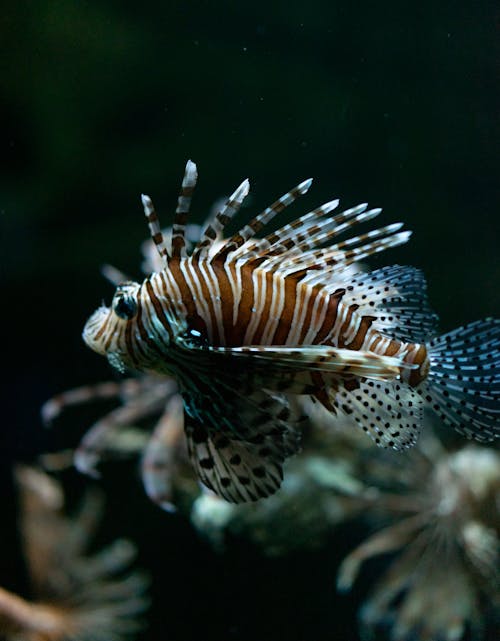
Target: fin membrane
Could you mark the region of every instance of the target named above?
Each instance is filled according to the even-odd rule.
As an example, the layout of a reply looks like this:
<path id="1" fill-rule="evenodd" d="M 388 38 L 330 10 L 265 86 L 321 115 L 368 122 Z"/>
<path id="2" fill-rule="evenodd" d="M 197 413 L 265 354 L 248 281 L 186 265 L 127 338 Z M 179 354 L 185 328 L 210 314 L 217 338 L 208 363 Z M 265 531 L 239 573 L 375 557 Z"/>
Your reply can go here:
<path id="1" fill-rule="evenodd" d="M 423 422 L 423 401 L 415 390 L 398 380 L 381 382 L 369 380 L 353 380 L 347 382 L 336 394 L 334 404 L 339 411 L 352 417 L 356 422 L 379 446 L 400 450 L 408 448 L 414 445 L 418 437 Z"/>
<path id="2" fill-rule="evenodd" d="M 345 305 L 358 304 L 360 314 L 367 312 L 376 318 L 373 324 L 374 328 L 397 339 L 409 342 L 425 342 L 436 333 L 436 328 L 438 317 L 433 312 L 428 303 L 426 291 L 426 282 L 422 271 L 412 267 L 400 266 L 396 265 L 379 269 L 369 273 L 358 273 L 345 284 L 347 291 L 343 299 Z"/>
<path id="3" fill-rule="evenodd" d="M 430 370 L 428 378 L 421 393 L 444 422 L 469 438 L 485 442 L 490 441 L 500 436 L 500 321 L 495 318 L 474 322 L 435 339 L 429 343 Z"/>
<path id="4" fill-rule="evenodd" d="M 185 428 L 188 444 L 188 453 L 200 480 L 220 497 L 235 503 L 254 501 L 272 494 L 279 488 L 283 476 L 282 467 L 285 459 L 298 451 L 300 444 L 298 425 L 303 418 L 297 411 L 290 408 L 287 397 L 260 389 L 249 392 L 245 385 L 240 391 L 237 387 L 237 378 L 230 383 L 217 376 L 200 388 L 200 381 L 196 381 L 196 388 L 183 389 L 185 409 Z"/>

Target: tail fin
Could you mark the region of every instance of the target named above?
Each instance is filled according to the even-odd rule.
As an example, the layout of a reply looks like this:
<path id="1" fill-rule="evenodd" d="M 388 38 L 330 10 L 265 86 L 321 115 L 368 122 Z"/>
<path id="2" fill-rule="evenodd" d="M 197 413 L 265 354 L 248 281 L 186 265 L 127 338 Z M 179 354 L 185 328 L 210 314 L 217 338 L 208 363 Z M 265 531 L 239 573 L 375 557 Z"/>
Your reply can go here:
<path id="1" fill-rule="evenodd" d="M 490 318 L 475 322 L 432 340 L 429 345 L 430 369 L 425 390 L 423 394 L 443 421 L 466 436 L 483 442 L 492 440 L 500 436 L 500 320 Z"/>

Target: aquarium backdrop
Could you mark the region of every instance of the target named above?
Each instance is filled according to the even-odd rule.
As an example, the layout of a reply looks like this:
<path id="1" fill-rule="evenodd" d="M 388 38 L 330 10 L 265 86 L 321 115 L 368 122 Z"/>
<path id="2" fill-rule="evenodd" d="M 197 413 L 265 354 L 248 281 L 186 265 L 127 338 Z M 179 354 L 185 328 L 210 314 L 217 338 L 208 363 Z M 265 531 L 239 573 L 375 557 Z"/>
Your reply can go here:
<path id="1" fill-rule="evenodd" d="M 245 213 L 256 213 L 301 180 L 314 177 L 310 193 L 283 218 L 287 221 L 336 196 L 345 207 L 364 202 L 383 207 L 382 224 L 402 220 L 414 233 L 410 243 L 372 260 L 371 265 L 408 264 L 425 270 L 430 299 L 444 330 L 500 312 L 496 64 L 499 52 L 494 2 L 275 2 L 183 1 L 155 2 L 5 0 L 0 21 L 0 202 L 2 291 L 3 415 L 0 433 L 1 485 L 0 570 L 2 586 L 29 598 L 30 592 L 16 519 L 20 504 L 12 473 L 14 462 L 33 463 L 42 452 L 74 448 L 90 424 L 114 404 L 69 408 L 49 429 L 42 426 L 39 407 L 50 397 L 72 387 L 120 378 L 104 360 L 85 347 L 80 334 L 87 318 L 103 299 L 109 304 L 113 290 L 99 272 L 105 262 L 138 279 L 141 275 L 140 245 L 148 236 L 139 194 L 151 195 L 164 225 L 169 224 L 187 158 L 198 163 L 199 181 L 192 209 L 194 222 L 202 223 L 215 202 L 229 194 L 247 176 L 252 186 Z M 148 627 L 131 638 L 180 640 L 195 639 L 299 641 L 358 638 L 356 614 L 383 559 L 367 566 L 350 595 L 339 595 L 334 581 L 340 560 L 364 538 L 358 526 L 347 523 L 333 530 L 319 547 L 294 549 L 286 555 L 269 557 L 243 535 L 231 535 L 222 553 L 198 534 L 184 514 L 163 512 L 145 497 L 135 457 L 105 464 L 96 485 L 105 491 L 106 508 L 92 550 L 123 537 L 136 543 L 137 565 L 149 574 L 151 607 L 143 616 Z M 64 486 L 70 511 L 91 481 L 70 468 L 57 473 Z"/>

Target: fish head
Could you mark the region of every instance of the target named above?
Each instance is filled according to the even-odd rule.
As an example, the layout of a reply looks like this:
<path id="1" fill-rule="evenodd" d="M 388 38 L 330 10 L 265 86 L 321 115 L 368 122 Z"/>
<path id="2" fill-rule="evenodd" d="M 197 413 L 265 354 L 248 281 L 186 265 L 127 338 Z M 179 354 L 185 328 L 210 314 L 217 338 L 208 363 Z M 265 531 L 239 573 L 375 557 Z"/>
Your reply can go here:
<path id="1" fill-rule="evenodd" d="M 137 317 L 139 309 L 138 296 L 140 284 L 130 281 L 120 283 L 117 287 L 110 307 L 102 305 L 92 314 L 85 324 L 82 335 L 84 341 L 92 350 L 101 355 L 106 356 L 111 364 L 121 372 L 128 368 L 137 369 L 137 363 L 133 361 L 131 351 L 133 347 L 134 339 L 137 335 Z"/>

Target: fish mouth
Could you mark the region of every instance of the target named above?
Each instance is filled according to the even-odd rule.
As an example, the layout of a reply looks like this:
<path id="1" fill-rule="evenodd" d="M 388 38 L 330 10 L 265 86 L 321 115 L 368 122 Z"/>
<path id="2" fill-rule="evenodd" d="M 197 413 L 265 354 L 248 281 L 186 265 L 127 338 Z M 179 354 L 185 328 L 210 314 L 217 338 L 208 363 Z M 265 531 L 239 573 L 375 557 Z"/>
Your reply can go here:
<path id="1" fill-rule="evenodd" d="M 101 306 L 92 314 L 85 324 L 82 334 L 82 337 L 87 346 L 94 351 L 101 355 L 106 355 L 107 351 L 105 347 L 105 330 L 108 323 L 109 322 L 110 308 L 103 306 Z"/>

